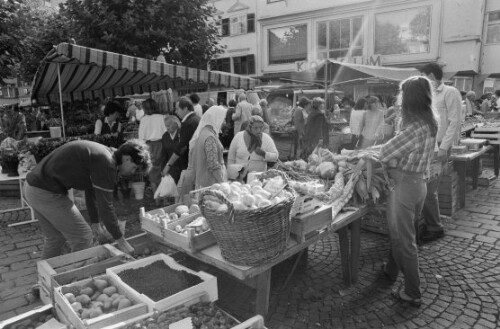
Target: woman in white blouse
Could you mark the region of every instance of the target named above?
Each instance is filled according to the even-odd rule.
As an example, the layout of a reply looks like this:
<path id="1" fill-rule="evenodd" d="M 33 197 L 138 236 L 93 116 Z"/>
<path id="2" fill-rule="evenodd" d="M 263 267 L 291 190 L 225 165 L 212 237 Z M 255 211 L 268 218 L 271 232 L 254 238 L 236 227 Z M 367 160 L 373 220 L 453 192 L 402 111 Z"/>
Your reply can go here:
<path id="1" fill-rule="evenodd" d="M 241 165 L 245 167 L 247 172 L 262 172 L 267 170 L 267 162 L 276 162 L 279 154 L 272 138 L 268 134 L 263 133 L 264 125 L 263 119 L 259 116 L 251 116 L 248 121 L 248 125 L 246 130 L 238 132 L 234 137 L 230 145 L 228 156 L 228 167 L 232 165 Z"/>
<path id="2" fill-rule="evenodd" d="M 154 193 L 161 180 L 161 170 L 162 148 L 162 137 L 167 130 L 164 121 L 164 116 L 160 112 L 157 102 L 150 98 L 145 100 L 142 104 L 145 112 L 145 116 L 140 121 L 138 135 L 139 139 L 145 141 L 149 147 L 152 161 L 152 167 L 149 174 L 149 179 Z"/>

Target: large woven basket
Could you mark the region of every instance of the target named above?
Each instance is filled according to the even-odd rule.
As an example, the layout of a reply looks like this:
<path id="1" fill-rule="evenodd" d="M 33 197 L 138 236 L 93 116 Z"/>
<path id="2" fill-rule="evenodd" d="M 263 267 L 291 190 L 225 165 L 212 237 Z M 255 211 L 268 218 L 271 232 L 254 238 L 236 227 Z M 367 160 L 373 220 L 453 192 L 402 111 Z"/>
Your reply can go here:
<path id="1" fill-rule="evenodd" d="M 224 259 L 236 265 L 253 266 L 265 263 L 279 256 L 286 248 L 290 231 L 290 212 L 295 199 L 294 191 L 288 185 L 288 181 L 285 174 L 276 170 L 269 170 L 261 175 L 261 179 L 268 178 L 278 174 L 282 176 L 287 184 L 285 188 L 291 195 L 288 199 L 276 204 L 252 210 L 235 210 L 231 202 L 226 198 L 222 192 L 210 189 L 202 192 L 199 201 L 201 212 L 206 219 L 220 248 Z M 228 205 L 228 210 L 225 214 L 208 208 L 203 200 L 215 198 L 219 202 Z"/>

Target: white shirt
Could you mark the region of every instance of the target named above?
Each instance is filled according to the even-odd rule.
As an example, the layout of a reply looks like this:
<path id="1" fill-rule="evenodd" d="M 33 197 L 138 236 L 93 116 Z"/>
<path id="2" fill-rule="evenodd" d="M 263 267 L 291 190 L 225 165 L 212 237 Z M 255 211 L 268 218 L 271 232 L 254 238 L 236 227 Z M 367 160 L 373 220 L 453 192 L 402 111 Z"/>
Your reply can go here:
<path id="1" fill-rule="evenodd" d="M 164 116 L 161 114 L 155 114 L 151 115 L 145 115 L 141 120 L 139 126 L 138 138 L 145 141 L 157 141 L 162 139 L 163 134 L 167 131 L 166 127 L 164 123 Z"/>
<path id="2" fill-rule="evenodd" d="M 203 110 L 201 105 L 200 104 L 196 104 L 195 106 L 194 104 L 194 113 L 200 117 L 201 118 L 203 114 Z"/>
<path id="3" fill-rule="evenodd" d="M 457 143 L 460 137 L 461 131 L 460 119 L 461 117 L 462 105 L 460 92 L 454 87 L 448 86 L 442 83 L 434 90 L 433 105 L 434 109 L 437 110 L 439 117 L 439 121 L 438 130 L 436 138 L 438 143 L 440 143 L 440 149 L 447 151 L 451 148 L 451 146 Z"/>
<path id="4" fill-rule="evenodd" d="M 228 165 L 235 164 L 248 165 L 248 172 L 256 171 L 257 172 L 262 172 L 267 170 L 267 162 L 273 162 L 278 160 L 279 154 L 274 142 L 268 134 L 264 133 L 262 135 L 262 143 L 261 148 L 265 153 L 265 158 L 253 152 L 250 154 L 244 140 L 245 131 L 239 131 L 234 137 L 230 145 L 228 156 Z"/>

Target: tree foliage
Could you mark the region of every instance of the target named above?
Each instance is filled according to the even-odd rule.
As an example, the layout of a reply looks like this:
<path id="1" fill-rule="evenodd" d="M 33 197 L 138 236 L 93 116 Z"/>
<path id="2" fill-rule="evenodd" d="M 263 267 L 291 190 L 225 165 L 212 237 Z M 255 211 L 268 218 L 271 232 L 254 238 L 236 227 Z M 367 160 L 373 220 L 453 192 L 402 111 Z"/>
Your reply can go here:
<path id="1" fill-rule="evenodd" d="M 209 23 L 214 13 L 214 8 L 206 5 L 208 0 L 69 0 L 61 6 L 60 14 L 69 24 L 69 28 L 78 44 L 124 54 L 152 59 L 159 55 L 160 51 L 164 51 L 164 55 L 167 62 L 180 64 L 193 67 L 202 67 L 216 54 L 222 52 L 217 43 L 219 38 L 215 24 Z"/>
<path id="2" fill-rule="evenodd" d="M 0 78 L 11 77 L 16 76 L 25 81 L 28 81 L 32 79 L 40 62 L 53 45 L 67 40 L 67 34 L 64 21 L 57 17 L 55 12 L 50 8 L 39 5 L 37 1 L 33 0 L 4 0 L 0 2 Z"/>

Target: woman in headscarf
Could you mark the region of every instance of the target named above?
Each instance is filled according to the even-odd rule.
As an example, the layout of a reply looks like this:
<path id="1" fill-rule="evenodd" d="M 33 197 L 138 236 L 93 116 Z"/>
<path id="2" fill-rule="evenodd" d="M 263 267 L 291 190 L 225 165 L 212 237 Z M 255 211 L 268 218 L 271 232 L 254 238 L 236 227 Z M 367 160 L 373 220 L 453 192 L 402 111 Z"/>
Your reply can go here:
<path id="1" fill-rule="evenodd" d="M 189 163 L 192 163 L 194 176 L 195 187 L 200 188 L 209 186 L 215 183 L 219 183 L 226 180 L 226 171 L 223 156 L 223 147 L 219 139 L 219 135 L 221 131 L 222 123 L 224 122 L 227 109 L 221 106 L 212 106 L 204 113 L 194 134 L 189 143 L 189 149 L 192 150 L 189 155 Z"/>
<path id="2" fill-rule="evenodd" d="M 322 145 L 324 148 L 328 148 L 329 142 L 329 126 L 323 109 L 325 103 L 323 99 L 319 97 L 315 97 L 312 102 L 311 111 L 307 119 L 304 134 L 304 150 L 303 157 L 307 158 L 313 151 L 322 139 Z"/>
<path id="3" fill-rule="evenodd" d="M 234 165 L 240 165 L 245 167 L 247 172 L 262 172 L 267 170 L 267 162 L 276 162 L 279 154 L 272 138 L 268 134 L 263 133 L 264 125 L 264 120 L 259 116 L 254 115 L 250 117 L 246 130 L 238 132 L 234 137 L 229 149 L 228 160 L 228 167 Z M 235 177 L 228 177 L 234 179 Z"/>

